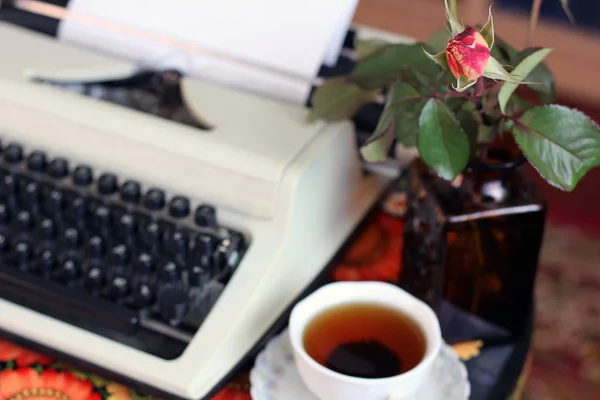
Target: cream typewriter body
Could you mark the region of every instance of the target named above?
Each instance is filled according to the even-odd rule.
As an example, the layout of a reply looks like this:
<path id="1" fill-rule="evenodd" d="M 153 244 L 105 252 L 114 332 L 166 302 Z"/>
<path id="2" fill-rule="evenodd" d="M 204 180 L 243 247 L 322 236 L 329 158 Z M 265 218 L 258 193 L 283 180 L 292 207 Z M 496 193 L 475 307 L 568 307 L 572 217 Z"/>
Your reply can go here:
<path id="1" fill-rule="evenodd" d="M 182 95 L 190 111 L 213 128 L 204 130 L 30 80 L 36 76 L 66 79 L 128 76 L 136 71 L 132 65 L 69 46 L 9 25 L 0 23 L 0 137 L 2 141 L 0 207 L 0 330 L 27 339 L 180 398 L 200 399 L 208 396 L 320 273 L 383 191 L 390 179 L 363 171 L 356 148 L 353 127 L 349 122 L 305 125 L 306 109 L 240 93 L 197 80 L 182 78 Z M 151 233 L 161 233 L 153 248 Z"/>

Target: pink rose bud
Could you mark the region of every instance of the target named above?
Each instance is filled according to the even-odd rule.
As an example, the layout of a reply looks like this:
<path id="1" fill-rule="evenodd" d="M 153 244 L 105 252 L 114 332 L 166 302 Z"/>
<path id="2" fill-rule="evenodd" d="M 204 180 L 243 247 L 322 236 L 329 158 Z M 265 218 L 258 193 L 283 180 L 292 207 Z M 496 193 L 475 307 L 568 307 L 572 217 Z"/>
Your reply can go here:
<path id="1" fill-rule="evenodd" d="M 456 78 L 464 77 L 469 81 L 475 80 L 482 76 L 486 65 L 490 57 L 490 50 L 486 41 L 480 33 L 468 25 L 464 31 L 456 35 L 453 39 L 449 41 L 446 51 L 446 56 L 449 69 Z"/>

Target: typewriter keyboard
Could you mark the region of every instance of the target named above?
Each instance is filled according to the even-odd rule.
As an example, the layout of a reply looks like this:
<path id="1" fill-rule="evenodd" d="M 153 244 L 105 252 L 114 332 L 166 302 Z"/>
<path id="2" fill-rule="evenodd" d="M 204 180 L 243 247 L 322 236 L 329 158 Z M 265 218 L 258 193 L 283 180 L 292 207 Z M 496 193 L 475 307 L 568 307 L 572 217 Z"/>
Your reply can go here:
<path id="1" fill-rule="evenodd" d="M 96 173 L 87 165 L 70 165 L 69 160 L 33 150 L 28 152 L 16 142 L 0 147 L 0 297 L 36 311 L 167 359 L 176 358 L 182 353 L 234 272 L 248 245 L 247 239 L 242 233 L 219 225 L 214 207 L 208 204 L 193 206 L 188 198 L 178 195 L 170 196 L 159 188 L 145 188 L 135 180 L 122 180 L 111 172 Z"/>

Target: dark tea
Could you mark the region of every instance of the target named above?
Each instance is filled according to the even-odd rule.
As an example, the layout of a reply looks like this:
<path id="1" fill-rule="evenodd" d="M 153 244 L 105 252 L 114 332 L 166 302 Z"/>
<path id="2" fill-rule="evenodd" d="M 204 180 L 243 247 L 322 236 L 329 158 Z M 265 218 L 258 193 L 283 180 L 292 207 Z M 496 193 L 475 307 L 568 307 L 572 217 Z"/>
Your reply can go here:
<path id="1" fill-rule="evenodd" d="M 378 304 L 366 303 L 350 303 L 329 309 L 316 316 L 306 327 L 303 338 L 304 349 L 312 359 L 331 370 L 349 376 L 374 379 L 395 376 L 410 370 L 419 364 L 426 352 L 426 343 L 424 334 L 415 321 L 407 315 L 393 308 Z"/>

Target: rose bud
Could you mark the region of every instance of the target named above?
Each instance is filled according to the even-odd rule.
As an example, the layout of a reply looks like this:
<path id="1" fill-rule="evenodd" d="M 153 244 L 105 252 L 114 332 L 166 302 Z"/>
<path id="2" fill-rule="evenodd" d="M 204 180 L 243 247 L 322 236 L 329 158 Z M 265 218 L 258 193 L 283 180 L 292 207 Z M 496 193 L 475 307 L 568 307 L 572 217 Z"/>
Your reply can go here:
<path id="1" fill-rule="evenodd" d="M 484 37 L 477 31 L 468 25 L 464 31 L 456 35 L 453 39 L 449 41 L 446 51 L 446 56 L 449 69 L 456 78 L 465 77 L 468 81 L 472 81 L 476 80 L 483 75 L 487 63 L 490 57 L 490 49 Z"/>

